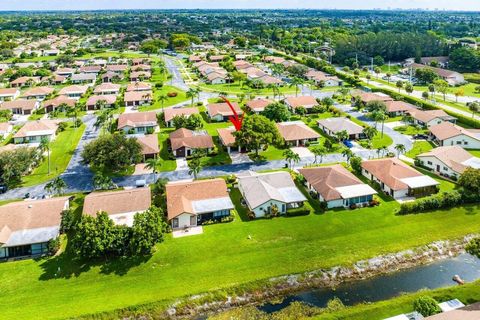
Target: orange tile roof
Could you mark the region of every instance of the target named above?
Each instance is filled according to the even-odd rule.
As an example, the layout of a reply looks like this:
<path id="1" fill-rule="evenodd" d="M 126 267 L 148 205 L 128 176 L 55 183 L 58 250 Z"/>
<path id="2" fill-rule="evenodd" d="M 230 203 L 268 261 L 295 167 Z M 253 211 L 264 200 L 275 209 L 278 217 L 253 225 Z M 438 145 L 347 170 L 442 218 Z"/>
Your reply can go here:
<path id="1" fill-rule="evenodd" d="M 110 215 L 123 213 L 138 212 L 143 212 L 150 208 L 151 204 L 151 192 L 149 187 L 139 188 L 126 190 L 106 192 L 94 192 L 89 194 L 85 197 L 83 209 L 83 214 L 94 216 L 94 218 L 99 211 L 104 211 Z"/>
<path id="2" fill-rule="evenodd" d="M 369 160 L 362 162 L 362 167 L 374 176 L 379 180 L 386 184 L 390 189 L 395 190 L 400 190 L 408 188 L 407 184 L 406 184 L 400 180 L 406 178 L 422 176 L 422 174 L 416 170 L 402 162 L 402 161 L 396 158 L 388 158 L 382 159 Z"/>

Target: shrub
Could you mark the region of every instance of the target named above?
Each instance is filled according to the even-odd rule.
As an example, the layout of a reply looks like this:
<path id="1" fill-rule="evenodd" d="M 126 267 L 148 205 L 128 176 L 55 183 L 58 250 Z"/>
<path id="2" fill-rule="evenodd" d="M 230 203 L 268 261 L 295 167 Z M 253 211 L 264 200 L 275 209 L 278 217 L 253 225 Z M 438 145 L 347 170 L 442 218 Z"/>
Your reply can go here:
<path id="1" fill-rule="evenodd" d="M 58 132 L 62 132 L 66 130 L 68 127 L 68 123 L 64 122 L 60 122 L 58 125 Z"/>
<path id="2" fill-rule="evenodd" d="M 173 97 L 177 97 L 178 93 L 176 92 L 169 92 L 168 91 L 167 96 L 172 98 Z"/>
<path id="3" fill-rule="evenodd" d="M 422 296 L 418 298 L 413 302 L 413 307 L 415 311 L 419 312 L 421 314 L 425 317 L 427 317 L 441 312 L 441 311 L 436 300 L 431 297 L 427 296 Z"/>
<path id="4" fill-rule="evenodd" d="M 69 209 L 70 210 L 64 210 L 61 215 L 60 232 L 63 233 L 70 232 L 68 231 L 72 230 L 76 222 L 76 218 L 73 210 Z"/>
<path id="5" fill-rule="evenodd" d="M 465 199 L 460 192 L 453 190 L 455 191 L 444 192 L 410 202 L 406 202 L 401 204 L 398 210 L 397 214 L 402 215 L 409 214 L 413 213 L 414 214 L 433 210 L 440 209 L 450 208 L 465 202 Z M 476 198 L 478 201 L 478 196 Z"/>
<path id="6" fill-rule="evenodd" d="M 55 255 L 58 251 L 60 248 L 60 241 L 59 237 L 55 237 L 57 238 L 51 239 L 48 243 L 48 253 L 51 255 Z"/>
<path id="7" fill-rule="evenodd" d="M 160 81 L 161 82 L 157 82 L 155 85 L 155 88 L 162 88 L 164 84 L 164 83 Z"/>

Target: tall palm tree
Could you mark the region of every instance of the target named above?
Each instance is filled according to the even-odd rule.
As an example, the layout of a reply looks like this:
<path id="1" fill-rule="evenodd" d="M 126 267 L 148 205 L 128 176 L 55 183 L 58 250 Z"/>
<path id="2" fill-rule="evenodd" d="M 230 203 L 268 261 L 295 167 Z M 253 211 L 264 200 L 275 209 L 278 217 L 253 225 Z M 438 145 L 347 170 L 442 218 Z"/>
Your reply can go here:
<path id="1" fill-rule="evenodd" d="M 191 104 L 193 107 L 194 100 L 196 96 L 196 94 L 197 94 L 195 89 L 191 88 L 186 92 L 186 97 L 189 98 L 191 98 Z"/>
<path id="2" fill-rule="evenodd" d="M 157 99 L 161 104 L 162 111 L 164 108 L 164 103 L 168 100 L 168 96 L 165 94 L 160 94 Z"/>
<path id="3" fill-rule="evenodd" d="M 363 133 L 368 140 L 374 139 L 372 138 L 377 134 L 378 130 L 376 128 L 369 126 L 368 126 L 363 129 Z"/>
<path id="4" fill-rule="evenodd" d="M 45 191 L 52 194 L 61 195 L 65 192 L 64 191 L 67 187 L 66 183 L 65 182 L 62 178 L 58 177 L 56 177 L 56 178 L 48 182 L 45 186 Z"/>
<path id="5" fill-rule="evenodd" d="M 154 181 L 156 181 L 156 175 L 158 171 L 157 169 L 162 166 L 162 160 L 160 157 L 156 157 L 156 158 L 147 159 L 146 162 L 145 168 L 148 169 L 152 170 L 152 171 L 154 175 Z"/>
<path id="6" fill-rule="evenodd" d="M 397 152 L 399 158 L 401 156 L 399 155 L 403 153 L 407 150 L 406 149 L 405 145 L 401 144 L 397 144 L 395 145 L 395 149 Z"/>
<path id="7" fill-rule="evenodd" d="M 384 124 L 388 117 L 384 112 L 380 111 L 376 111 L 372 113 L 372 116 L 376 123 L 380 122 L 382 123 L 381 132 L 381 136 L 383 139 L 384 133 Z"/>
<path id="8" fill-rule="evenodd" d="M 342 151 L 342 156 L 343 156 L 347 159 L 347 163 L 349 163 L 350 159 L 354 156 L 353 152 L 350 149 L 346 148 Z"/>
<path id="9" fill-rule="evenodd" d="M 40 149 L 42 154 L 45 152 L 47 152 L 48 166 L 48 174 L 50 174 L 50 167 L 51 169 L 50 160 L 50 140 L 46 137 L 42 137 L 39 145 L 39 149 Z"/>
<path id="10" fill-rule="evenodd" d="M 327 152 L 325 148 L 321 146 L 317 146 L 313 148 L 312 149 L 312 153 L 314 154 L 315 158 L 314 163 L 317 163 L 317 157 L 321 158 L 319 163 L 322 163 L 323 158 L 326 154 Z"/>
<path id="11" fill-rule="evenodd" d="M 285 159 L 289 164 L 289 166 L 292 170 L 293 168 L 293 163 L 298 163 L 300 160 L 300 156 L 296 153 L 289 149 L 286 149 L 283 154 L 285 158 Z"/>
<path id="12" fill-rule="evenodd" d="M 349 137 L 348 132 L 346 130 L 342 130 L 340 131 L 335 134 L 337 139 L 341 142 L 348 139 Z"/>
<path id="13" fill-rule="evenodd" d="M 389 149 L 385 146 L 383 146 L 378 149 L 381 151 L 382 155 L 382 157 L 385 156 L 385 155 L 388 150 Z"/>
<path id="14" fill-rule="evenodd" d="M 480 109 L 480 104 L 477 102 L 472 102 L 468 104 L 468 107 L 471 112 L 472 110 L 472 118 L 474 118 L 476 112 L 477 113 L 478 113 Z"/>
<path id="15" fill-rule="evenodd" d="M 193 159 L 188 162 L 189 171 L 187 172 L 191 175 L 193 175 L 195 180 L 196 180 L 202 168 L 202 166 L 200 158 L 194 157 Z"/>
<path id="16" fill-rule="evenodd" d="M 295 87 L 295 92 L 297 98 L 298 96 L 299 86 L 303 85 L 305 83 L 304 79 L 303 79 L 299 77 L 294 77 L 291 82 L 290 85 L 290 87 Z"/>

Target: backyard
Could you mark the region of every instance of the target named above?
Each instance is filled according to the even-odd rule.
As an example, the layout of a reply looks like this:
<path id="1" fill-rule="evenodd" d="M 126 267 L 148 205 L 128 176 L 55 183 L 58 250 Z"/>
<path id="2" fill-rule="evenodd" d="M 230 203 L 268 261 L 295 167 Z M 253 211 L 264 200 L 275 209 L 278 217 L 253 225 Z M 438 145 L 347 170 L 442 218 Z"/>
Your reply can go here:
<path id="1" fill-rule="evenodd" d="M 155 302 L 154 308 L 165 307 L 179 297 L 241 285 L 245 288 L 255 287 L 255 281 L 286 274 L 296 273 L 339 265 L 348 265 L 363 259 L 390 252 L 394 252 L 426 244 L 436 240 L 462 237 L 466 234 L 478 232 L 480 222 L 478 218 L 479 206 L 467 206 L 415 215 L 401 216 L 393 215 L 398 203 L 385 198 L 378 207 L 353 210 L 337 210 L 291 218 L 283 217 L 268 220 L 244 221 L 237 216 L 234 222 L 209 226 L 205 226 L 203 235 L 173 239 L 168 235 L 164 243 L 158 245 L 155 253 L 149 258 L 128 259 L 93 262 L 84 264 L 73 261 L 71 255 L 65 254 L 49 259 L 29 260 L 0 264 L 0 289 L 3 294 L 2 303 L 10 307 L 4 309 L 0 318 L 36 319 L 41 314 L 43 319 L 53 319 L 61 317 L 72 317 Z M 195 281 L 178 275 L 191 273 L 195 269 Z M 25 308 L 22 301 L 29 301 L 29 308 Z"/>

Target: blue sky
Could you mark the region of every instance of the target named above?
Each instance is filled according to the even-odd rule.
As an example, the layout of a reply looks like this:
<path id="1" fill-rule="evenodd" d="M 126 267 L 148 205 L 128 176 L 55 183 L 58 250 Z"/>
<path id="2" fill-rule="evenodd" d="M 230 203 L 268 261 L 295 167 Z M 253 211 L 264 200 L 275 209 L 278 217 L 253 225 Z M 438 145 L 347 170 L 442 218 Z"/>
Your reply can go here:
<path id="1" fill-rule="evenodd" d="M 81 10 L 104 9 L 165 9 L 182 8 L 186 9 L 205 8 L 266 8 L 271 9 L 282 8 L 353 9 L 392 8 L 403 8 L 408 9 L 412 8 L 460 10 L 480 11 L 480 0 L 364 0 L 360 1 L 356 0 L 339 0 L 335 1 L 315 0 L 235 0 L 231 1 L 219 0 L 0 0 L 0 10 Z"/>

